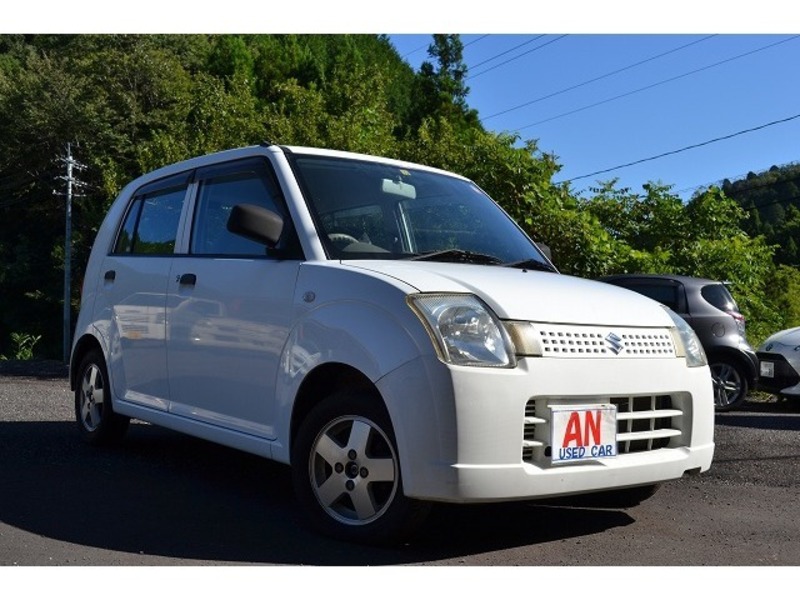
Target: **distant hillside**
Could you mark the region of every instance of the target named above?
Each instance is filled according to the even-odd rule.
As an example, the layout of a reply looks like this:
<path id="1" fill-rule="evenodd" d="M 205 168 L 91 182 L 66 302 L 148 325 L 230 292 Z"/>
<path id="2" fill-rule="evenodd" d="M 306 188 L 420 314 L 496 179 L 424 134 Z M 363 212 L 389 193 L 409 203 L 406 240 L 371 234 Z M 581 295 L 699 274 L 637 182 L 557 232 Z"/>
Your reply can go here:
<path id="1" fill-rule="evenodd" d="M 779 167 L 774 166 L 767 171 L 758 174 L 750 172 L 745 179 L 734 181 L 725 180 L 722 187 L 724 193 L 735 200 L 749 214 L 744 226 L 745 231 L 752 237 L 763 235 L 769 245 L 777 245 L 775 257 L 776 263 L 800 267 L 800 164 L 792 164 Z"/>

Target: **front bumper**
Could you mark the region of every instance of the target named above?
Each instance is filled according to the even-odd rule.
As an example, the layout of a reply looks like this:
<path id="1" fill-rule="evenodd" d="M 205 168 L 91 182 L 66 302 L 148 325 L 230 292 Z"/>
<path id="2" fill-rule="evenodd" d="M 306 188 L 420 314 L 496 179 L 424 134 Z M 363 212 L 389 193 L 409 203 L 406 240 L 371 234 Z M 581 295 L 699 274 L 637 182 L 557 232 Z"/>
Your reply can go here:
<path id="1" fill-rule="evenodd" d="M 759 362 L 763 364 L 770 363 L 774 364 L 773 377 L 765 376 L 763 371 L 758 380 L 757 389 L 769 393 L 787 396 L 800 396 L 800 375 L 796 369 L 782 354 L 763 352 L 757 352 Z"/>
<path id="2" fill-rule="evenodd" d="M 710 468 L 714 450 L 713 432 L 714 412 L 712 385 L 708 367 L 688 369 L 683 359 L 630 359 L 626 360 L 525 358 L 513 369 L 459 368 L 413 362 L 378 382 L 395 424 L 405 494 L 416 498 L 459 503 L 533 499 L 645 485 L 675 479 Z M 624 407 L 642 403 L 651 405 L 635 411 L 636 431 L 618 431 L 619 456 L 563 465 L 554 464 L 548 451 L 550 406 L 598 404 L 612 402 Z"/>

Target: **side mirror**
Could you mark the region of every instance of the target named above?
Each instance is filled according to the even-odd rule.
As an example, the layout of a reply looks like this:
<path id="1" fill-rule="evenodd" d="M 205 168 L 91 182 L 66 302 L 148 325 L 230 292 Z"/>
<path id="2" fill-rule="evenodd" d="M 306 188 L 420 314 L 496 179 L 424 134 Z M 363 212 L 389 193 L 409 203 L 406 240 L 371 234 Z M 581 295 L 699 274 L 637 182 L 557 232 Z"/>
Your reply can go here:
<path id="1" fill-rule="evenodd" d="M 235 234 L 265 245 L 269 248 L 274 248 L 280 238 L 283 227 L 283 220 L 281 216 L 263 207 L 251 204 L 238 204 L 232 209 L 228 219 L 227 226 L 228 231 Z"/>

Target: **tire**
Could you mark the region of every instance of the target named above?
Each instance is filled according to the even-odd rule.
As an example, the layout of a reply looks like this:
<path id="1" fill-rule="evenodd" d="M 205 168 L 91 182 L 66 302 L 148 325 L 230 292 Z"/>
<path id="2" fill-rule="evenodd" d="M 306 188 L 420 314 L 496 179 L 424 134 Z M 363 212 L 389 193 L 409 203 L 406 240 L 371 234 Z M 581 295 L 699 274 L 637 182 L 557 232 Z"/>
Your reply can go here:
<path id="1" fill-rule="evenodd" d="M 747 397 L 749 387 L 745 374 L 737 364 L 724 361 L 712 362 L 710 367 L 714 388 L 715 411 L 720 412 L 726 412 L 739 407 L 744 403 Z"/>
<path id="2" fill-rule="evenodd" d="M 345 391 L 332 394 L 313 409 L 300 426 L 292 452 L 293 482 L 297 498 L 311 525 L 324 535 L 355 542 L 379 545 L 392 545 L 409 538 L 426 518 L 430 504 L 404 497 L 401 474 L 392 425 L 380 398 L 368 392 Z"/>
<path id="3" fill-rule="evenodd" d="M 107 369 L 104 358 L 98 350 L 90 350 L 81 362 L 76 382 L 75 397 L 75 414 L 78 427 L 84 440 L 93 445 L 101 445 L 118 441 L 124 436 L 129 424 L 129 418 L 118 415 L 113 410 L 111 399 L 111 393 Z"/>

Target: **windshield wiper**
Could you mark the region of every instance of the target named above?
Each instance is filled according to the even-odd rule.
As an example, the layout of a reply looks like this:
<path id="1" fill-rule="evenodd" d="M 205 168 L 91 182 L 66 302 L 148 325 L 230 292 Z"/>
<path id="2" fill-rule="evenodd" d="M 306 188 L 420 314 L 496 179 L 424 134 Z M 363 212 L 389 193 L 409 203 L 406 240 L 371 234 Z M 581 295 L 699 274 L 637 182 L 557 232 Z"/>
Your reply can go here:
<path id="1" fill-rule="evenodd" d="M 517 268 L 550 272 L 557 273 L 558 271 L 550 264 L 531 258 L 503 264 L 502 266 L 513 268 Z"/>
<path id="2" fill-rule="evenodd" d="M 476 264 L 491 265 L 501 265 L 503 261 L 494 256 L 457 249 L 448 249 L 410 257 L 410 260 L 435 261 Z"/>

